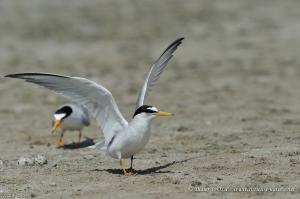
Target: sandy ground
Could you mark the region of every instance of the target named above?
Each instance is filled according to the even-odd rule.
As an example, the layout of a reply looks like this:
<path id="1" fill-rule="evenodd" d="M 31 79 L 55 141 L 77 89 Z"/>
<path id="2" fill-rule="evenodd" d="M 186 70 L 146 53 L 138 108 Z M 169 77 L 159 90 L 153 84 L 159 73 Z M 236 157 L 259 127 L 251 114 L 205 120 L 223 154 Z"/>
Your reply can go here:
<path id="1" fill-rule="evenodd" d="M 129 121 L 133 113 L 138 90 L 150 65 L 170 42 L 181 36 L 185 38 L 147 102 L 164 110 L 176 113 L 174 117 L 156 119 L 152 126 L 152 137 L 145 149 L 137 155 L 134 164 L 137 174 L 130 177 L 121 176 L 117 160 L 111 158 L 102 152 L 84 149 L 57 148 L 54 144 L 55 136 L 50 136 L 51 112 L 58 106 L 67 100 L 34 85 L 26 84 L 22 81 L 0 78 L 0 91 L 1 95 L 0 112 L 1 137 L 0 142 L 0 198 L 135 198 L 221 198 L 297 198 L 300 191 L 300 77 L 300 11 L 300 1 L 263 0 L 192 1 L 170 0 L 163 1 L 111 0 L 50 0 L 31 0 L 27 1 L 1 0 L 0 5 L 0 74 L 35 71 L 86 77 L 101 83 L 112 92 L 123 114 Z M 21 166 L 16 163 L 19 158 L 40 155 L 46 156 L 48 163 L 44 165 Z M 84 135 L 96 141 L 102 137 L 94 119 L 91 127 L 84 130 Z M 66 133 L 65 144 L 71 144 L 77 140 L 77 133 Z M 252 190 L 263 189 L 279 189 L 283 192 L 265 192 Z"/>

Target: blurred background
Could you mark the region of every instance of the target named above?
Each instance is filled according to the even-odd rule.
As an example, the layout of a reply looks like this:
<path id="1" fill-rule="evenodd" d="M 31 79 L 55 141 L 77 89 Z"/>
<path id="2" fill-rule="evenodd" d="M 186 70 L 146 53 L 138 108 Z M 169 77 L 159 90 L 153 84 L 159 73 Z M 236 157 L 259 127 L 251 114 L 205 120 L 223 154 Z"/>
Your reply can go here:
<path id="1" fill-rule="evenodd" d="M 179 47 L 164 73 L 148 99 L 147 103 L 177 114 L 174 118 L 155 121 L 152 140 L 144 153 L 145 157 L 165 153 L 183 157 L 209 153 L 214 159 L 197 160 L 184 167 L 189 168 L 192 176 L 203 179 L 203 173 L 210 173 L 209 169 L 197 166 L 199 162 L 219 161 L 217 154 L 233 156 L 246 151 L 250 152 L 255 149 L 271 152 L 275 149 L 287 154 L 297 148 L 299 140 L 300 108 L 300 65 L 300 22 L 300 2 L 296 0 L 191 0 L 187 1 L 177 0 L 154 1 L 148 0 L 38 0 L 0 0 L 0 75 L 23 72 L 43 72 L 85 77 L 100 83 L 112 92 L 122 112 L 129 121 L 134 111 L 137 93 L 151 65 L 171 42 L 180 37 L 185 37 L 183 44 Z M 51 113 L 62 103 L 67 100 L 45 90 L 16 80 L 1 78 L 0 83 L 0 98 L 1 151 L 8 151 L 1 156 L 8 159 L 29 145 L 37 147 L 52 144 L 54 138 L 50 136 Z M 249 168 L 258 169 L 252 160 L 241 162 L 237 156 L 235 163 L 228 163 L 227 167 L 238 168 L 244 164 L 244 174 L 234 170 L 227 170 L 240 183 L 263 183 L 264 177 Z M 285 166 L 290 164 L 289 159 L 285 158 L 279 162 L 274 159 L 268 159 L 278 165 L 268 175 L 279 178 L 283 181 L 270 180 L 271 183 L 287 184 L 291 176 L 300 176 L 297 172 L 284 173 Z M 94 121 L 92 128 L 86 130 L 85 135 L 97 139 L 101 136 Z M 66 142 L 77 139 L 77 134 L 65 136 Z M 217 183 L 208 176 L 201 184 Z M 279 152 L 265 158 L 282 158 Z M 251 177 L 244 180 L 245 172 Z M 263 165 L 264 169 L 269 170 L 268 165 Z M 294 165 L 299 165 L 299 158 Z M 187 180 L 180 183 L 191 183 Z"/>
<path id="2" fill-rule="evenodd" d="M 284 2 L 271 0 L 243 1 L 237 0 L 223 1 L 199 0 L 184 2 L 177 0 L 168 0 L 161 2 L 129 0 L 120 1 L 114 0 L 51 0 L 30 0 L 26 1 L 10 0 L 0 0 L 0 75 L 31 71 L 55 73 L 73 76 L 81 76 L 95 80 L 111 90 L 120 106 L 122 112 L 131 117 L 137 93 L 150 66 L 168 44 L 177 38 L 184 36 L 186 39 L 175 55 L 157 87 L 149 98 L 156 106 L 163 106 L 172 100 L 174 105 L 173 112 L 205 112 L 206 101 L 215 100 L 211 106 L 219 110 L 217 106 L 222 106 L 216 100 L 222 96 L 215 91 L 222 91 L 228 101 L 225 106 L 238 106 L 230 102 L 242 101 L 241 106 L 254 102 L 253 98 L 263 101 L 274 100 L 282 100 L 281 104 L 288 106 L 297 98 L 285 98 L 297 90 L 300 72 L 299 61 L 299 12 L 300 2 L 289 0 Z M 1 80 L 0 90 L 3 95 L 2 109 L 31 109 L 33 105 L 40 111 L 44 111 L 42 105 L 53 109 L 62 99 L 53 94 L 16 81 Z M 264 103 L 253 106 L 270 106 Z M 7 98 L 11 106 L 6 105 Z"/>

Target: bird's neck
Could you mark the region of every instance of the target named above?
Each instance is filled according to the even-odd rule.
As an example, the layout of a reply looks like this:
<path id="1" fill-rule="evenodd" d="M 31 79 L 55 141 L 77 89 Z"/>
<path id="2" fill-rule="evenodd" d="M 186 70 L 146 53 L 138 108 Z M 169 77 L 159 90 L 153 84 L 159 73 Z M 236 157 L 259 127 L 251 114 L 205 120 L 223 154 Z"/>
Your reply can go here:
<path id="1" fill-rule="evenodd" d="M 153 119 L 153 118 L 137 117 L 138 118 L 133 118 L 129 125 L 132 127 L 136 127 L 137 128 L 142 127 L 146 127 L 150 128 L 151 123 Z"/>

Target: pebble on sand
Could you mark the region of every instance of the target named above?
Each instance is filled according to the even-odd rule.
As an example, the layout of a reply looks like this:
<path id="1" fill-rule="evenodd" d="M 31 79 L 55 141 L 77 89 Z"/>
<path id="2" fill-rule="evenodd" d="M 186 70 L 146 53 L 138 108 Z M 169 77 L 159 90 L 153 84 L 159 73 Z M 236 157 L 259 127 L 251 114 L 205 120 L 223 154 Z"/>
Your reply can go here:
<path id="1" fill-rule="evenodd" d="M 22 157 L 20 157 L 18 161 L 18 164 L 22 166 L 33 166 L 34 164 L 34 160 L 30 158 Z"/>
<path id="2" fill-rule="evenodd" d="M 37 155 L 34 159 L 35 164 L 40 165 L 42 165 L 47 164 L 47 160 L 45 156 L 39 155 Z"/>
<path id="3" fill-rule="evenodd" d="M 94 159 L 95 156 L 93 155 L 89 155 L 89 154 L 82 157 L 85 159 L 90 160 Z"/>
<path id="4" fill-rule="evenodd" d="M 27 157 L 20 157 L 18 161 L 18 165 L 24 166 L 28 166 L 41 165 L 47 164 L 47 160 L 45 156 L 39 155 L 36 156 L 31 158 Z"/>
<path id="5" fill-rule="evenodd" d="M 55 182 L 51 182 L 50 184 L 49 182 L 49 186 L 54 187 L 58 186 L 57 185 Z"/>

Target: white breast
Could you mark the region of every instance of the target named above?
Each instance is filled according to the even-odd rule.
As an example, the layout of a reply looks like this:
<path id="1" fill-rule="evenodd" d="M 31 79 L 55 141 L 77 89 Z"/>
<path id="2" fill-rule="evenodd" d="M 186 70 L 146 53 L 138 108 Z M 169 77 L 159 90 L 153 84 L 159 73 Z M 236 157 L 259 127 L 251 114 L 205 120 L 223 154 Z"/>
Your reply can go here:
<path id="1" fill-rule="evenodd" d="M 109 145 L 107 150 L 108 154 L 114 158 L 119 158 L 117 154 L 121 154 L 121 158 L 129 158 L 142 150 L 148 142 L 151 134 L 150 127 L 151 118 L 142 119 L 140 118 L 135 118 L 130 122 L 128 126 L 124 131 L 117 134 L 111 144 L 112 145 Z"/>

